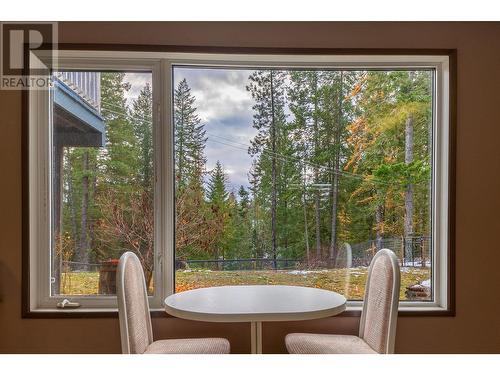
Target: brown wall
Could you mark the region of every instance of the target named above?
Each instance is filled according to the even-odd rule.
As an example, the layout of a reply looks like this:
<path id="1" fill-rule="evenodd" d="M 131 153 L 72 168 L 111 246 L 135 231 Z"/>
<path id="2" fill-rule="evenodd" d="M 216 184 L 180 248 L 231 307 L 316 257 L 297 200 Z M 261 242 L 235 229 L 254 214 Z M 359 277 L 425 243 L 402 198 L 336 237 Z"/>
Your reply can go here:
<path id="1" fill-rule="evenodd" d="M 93 43 L 260 47 L 394 48 L 420 48 L 457 49 L 458 73 L 458 105 L 456 179 L 456 317 L 399 317 L 396 351 L 400 353 L 429 353 L 500 352 L 500 253 L 498 237 L 500 233 L 500 55 L 500 23 L 347 23 L 121 23 L 61 23 L 59 33 L 60 43 Z M 19 92 L 0 91 L 0 156 L 2 176 L 0 188 L 0 353 L 113 353 L 120 351 L 118 319 L 21 319 L 21 96 Z M 244 324 L 204 324 L 169 318 L 156 318 L 153 323 L 156 338 L 180 336 L 217 335 L 229 338 L 234 352 L 249 352 L 249 326 Z M 291 331 L 306 331 L 353 333 L 357 330 L 358 318 L 344 317 L 297 323 L 264 324 L 264 352 L 284 352 L 283 335 Z"/>

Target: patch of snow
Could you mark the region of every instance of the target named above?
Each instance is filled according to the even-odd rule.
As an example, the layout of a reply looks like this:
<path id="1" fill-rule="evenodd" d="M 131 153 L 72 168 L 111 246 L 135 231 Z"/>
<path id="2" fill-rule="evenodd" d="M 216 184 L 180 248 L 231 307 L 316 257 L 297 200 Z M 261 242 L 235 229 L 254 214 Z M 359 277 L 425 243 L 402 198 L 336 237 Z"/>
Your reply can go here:
<path id="1" fill-rule="evenodd" d="M 349 272 L 348 270 L 348 274 L 353 275 L 357 275 L 355 276 L 362 275 L 366 274 L 366 271 L 361 271 L 353 270 L 355 271 L 350 270 Z"/>
<path id="2" fill-rule="evenodd" d="M 400 267 L 400 271 L 403 273 L 418 273 L 420 267 L 414 267 L 402 266 L 404 267 Z"/>
<path id="3" fill-rule="evenodd" d="M 328 272 L 328 270 L 324 269 L 326 270 L 294 270 L 286 272 L 289 274 L 296 275 L 305 275 L 313 273 L 321 273 Z"/>
<path id="4" fill-rule="evenodd" d="M 325 269 L 322 269 L 318 270 L 296 270 L 284 271 L 288 274 L 295 275 L 306 275 L 311 274 L 326 273 L 333 270 Z M 356 267 L 354 268 L 349 268 L 345 269 L 349 275 L 353 275 L 356 276 L 361 275 L 365 275 L 367 272 L 367 268 L 369 267 Z"/>
<path id="5" fill-rule="evenodd" d="M 421 266 L 427 267 L 431 267 L 431 261 L 429 260 L 425 260 L 425 262 L 422 262 L 421 259 L 415 259 L 413 260 L 408 260 L 403 262 L 406 266 L 413 267 L 423 267 Z"/>
<path id="6" fill-rule="evenodd" d="M 427 280 L 426 280 L 420 283 L 420 285 L 424 286 L 425 287 L 430 288 L 431 286 L 431 280 L 429 279 Z"/>

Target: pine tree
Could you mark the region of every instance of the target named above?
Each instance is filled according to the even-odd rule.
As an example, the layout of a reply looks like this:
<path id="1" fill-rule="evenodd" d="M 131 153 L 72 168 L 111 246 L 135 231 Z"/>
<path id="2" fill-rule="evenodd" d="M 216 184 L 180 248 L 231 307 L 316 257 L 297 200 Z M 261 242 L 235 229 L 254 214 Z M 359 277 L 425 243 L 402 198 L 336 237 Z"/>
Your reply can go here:
<path id="1" fill-rule="evenodd" d="M 87 269 L 86 263 L 119 256 L 125 246 L 124 238 L 120 235 L 102 236 L 101 223 L 109 217 L 108 204 L 102 203 L 111 199 L 117 204 L 130 201 L 130 195 L 135 194 L 139 164 L 138 142 L 126 101 L 125 92 L 131 87 L 125 81 L 125 73 L 100 73 L 101 85 L 101 115 L 104 119 L 106 132 L 105 136 L 106 144 L 104 148 L 69 147 L 64 152 L 63 171 L 63 231 L 71 234 L 75 248 L 72 259 L 83 264 L 81 269 Z"/>
<path id="2" fill-rule="evenodd" d="M 207 190 L 207 196 L 210 207 L 210 216 L 209 220 L 213 233 L 215 239 L 213 251 L 216 259 L 224 258 L 227 247 L 229 234 L 228 229 L 230 209 L 229 201 L 230 195 L 226 189 L 227 179 L 222 164 L 217 160 L 215 167 L 211 172 Z M 232 200 L 232 204 L 234 204 L 235 199 L 233 195 Z"/>
<path id="3" fill-rule="evenodd" d="M 106 151 L 104 155 L 104 173 L 101 175 L 105 182 L 120 191 L 130 190 L 134 186 L 134 182 L 138 168 L 139 154 L 134 130 L 134 126 L 130 118 L 125 96 L 125 92 L 130 89 L 130 84 L 124 81 L 125 73 L 119 73 L 112 72 L 101 74 L 101 89 L 102 107 L 101 114 L 106 124 Z"/>
<path id="4" fill-rule="evenodd" d="M 228 193 L 226 188 L 227 180 L 224 170 L 220 161 L 217 161 L 215 166 L 210 175 L 210 179 L 208 183 L 208 187 L 207 196 L 209 201 L 212 205 L 216 205 L 222 207 L 226 202 L 228 198 Z"/>
<path id="5" fill-rule="evenodd" d="M 338 238 L 338 211 L 340 168 L 342 135 L 344 128 L 344 93 L 345 89 L 344 76 L 344 72 L 340 71 L 338 79 L 336 94 L 337 103 L 336 114 L 336 123 L 334 129 L 333 141 L 331 144 L 333 151 L 333 165 L 331 189 L 332 204 L 331 207 L 331 236 L 329 252 L 329 260 L 331 264 L 335 264 L 336 262 L 338 250 L 337 242 Z"/>
<path id="6" fill-rule="evenodd" d="M 251 219 L 252 209 L 249 193 L 243 185 L 238 190 L 237 194 L 229 193 L 227 204 L 227 210 L 229 214 L 226 233 L 227 241 L 226 240 L 225 259 L 244 259 L 253 258 L 254 254 L 252 244 L 252 217 Z"/>
<path id="7" fill-rule="evenodd" d="M 152 89 L 150 84 L 146 83 L 144 87 L 140 92 L 137 99 L 132 103 L 131 120 L 133 121 L 134 133 L 138 145 L 140 149 L 139 156 L 139 163 L 138 176 L 141 184 L 145 190 L 151 190 L 153 181 L 153 125 L 152 110 L 153 106 Z"/>
<path id="8" fill-rule="evenodd" d="M 174 91 L 175 168 L 176 190 L 176 256 L 184 258 L 194 255 L 204 257 L 213 252 L 213 243 L 216 239 L 213 235 L 209 220 L 209 209 L 205 204 L 204 177 L 206 159 L 204 153 L 206 139 L 204 127 L 197 113 L 197 109 L 195 105 L 196 99 L 192 94 L 186 79 L 182 79 Z"/>
<path id="9" fill-rule="evenodd" d="M 239 212 L 242 217 L 245 217 L 248 213 L 249 208 L 250 210 L 250 199 L 249 192 L 247 191 L 243 185 L 241 185 L 238 191 L 238 195 L 240 199 L 239 204 Z"/>
<path id="10" fill-rule="evenodd" d="M 154 242 L 153 171 L 153 151 L 152 88 L 147 82 L 130 108 L 125 95 L 131 86 L 126 80 L 125 73 L 108 72 L 101 74 L 101 113 L 106 125 L 106 146 L 99 156 L 99 175 L 96 184 L 97 188 L 96 207 L 99 212 L 99 219 L 95 232 L 98 243 L 96 249 L 99 260 L 119 257 L 124 250 L 133 251 L 139 258 L 145 273 L 147 285 L 150 286 L 153 274 Z"/>
<path id="11" fill-rule="evenodd" d="M 306 180 L 310 170 L 312 170 L 313 178 L 313 184 L 317 185 L 321 183 L 320 178 L 321 148 L 320 141 L 321 137 L 320 120 L 320 90 L 319 85 L 320 73 L 317 71 L 292 71 L 290 76 L 291 80 L 291 84 L 288 92 L 290 103 L 290 109 L 294 116 L 294 122 L 297 129 L 300 129 L 301 149 L 302 147 L 301 157 L 303 165 L 302 177 L 303 183 L 303 198 L 304 210 L 306 209 L 305 205 L 307 198 L 306 194 L 308 189 Z M 320 189 L 314 188 L 314 227 L 316 254 L 316 258 L 321 258 L 322 252 L 320 209 L 321 194 Z M 309 238 L 307 224 L 307 212 L 304 211 L 305 232 L 307 232 L 305 241 L 306 243 L 306 253 L 309 254 Z"/>
<path id="12" fill-rule="evenodd" d="M 270 172 L 270 187 L 271 235 L 271 253 L 273 260 L 273 268 L 277 269 L 278 241 L 277 214 L 278 196 L 278 179 L 280 163 L 279 148 L 280 132 L 286 122 L 285 107 L 285 84 L 286 72 L 275 70 L 259 70 L 251 74 L 249 78 L 249 83 L 246 88 L 251 94 L 255 102 L 253 106 L 254 114 L 253 127 L 259 131 L 251 143 L 249 151 L 251 155 L 255 155 L 259 154 L 261 157 L 261 169 L 266 170 Z"/>
<path id="13" fill-rule="evenodd" d="M 196 98 L 191 94 L 191 90 L 185 78 L 178 85 L 174 94 L 174 116 L 175 138 L 175 152 L 176 180 L 180 188 L 186 185 L 193 180 L 200 184 L 202 183 L 202 175 L 206 160 L 204 153 L 206 139 L 204 127 L 199 117 L 196 113 L 197 109 L 195 105 Z"/>
<path id="14" fill-rule="evenodd" d="M 261 258 L 264 256 L 266 249 L 265 245 L 267 241 L 266 235 L 267 233 L 265 213 L 263 212 L 262 207 L 264 199 L 261 190 L 262 173 L 259 164 L 256 159 L 252 159 L 252 164 L 248 173 L 248 178 L 250 186 L 249 190 L 251 194 L 251 212 L 250 219 L 252 256 L 255 258 Z"/>
<path id="15" fill-rule="evenodd" d="M 72 243 L 74 248 L 71 252 L 67 252 L 65 261 L 73 260 L 79 263 L 78 267 L 82 270 L 88 270 L 88 264 L 90 260 L 90 250 L 93 244 L 92 238 L 90 234 L 93 226 L 97 218 L 94 206 L 95 196 L 95 181 L 97 177 L 97 150 L 93 148 L 79 147 L 69 147 L 64 152 L 62 171 L 63 181 L 63 216 L 61 232 L 70 234 Z"/>
<path id="16" fill-rule="evenodd" d="M 329 263 L 335 264 L 338 239 L 343 235 L 340 231 L 338 216 L 341 209 L 340 203 L 348 194 L 341 191 L 341 172 L 348 151 L 346 144 L 347 133 L 345 125 L 353 112 L 353 106 L 351 102 L 345 99 L 345 93 L 348 92 L 354 78 L 359 73 L 342 71 L 292 71 L 290 78 L 291 83 L 289 91 L 290 109 L 293 114 L 296 131 L 300 130 L 301 158 L 305 164 L 302 168 L 303 206 L 307 205 L 307 193 L 311 192 L 313 196 L 313 208 L 314 240 L 316 251 L 316 258 L 321 259 L 323 255 L 323 248 L 329 248 L 328 257 Z M 303 222 L 308 222 L 308 211 L 303 208 Z M 328 236 L 329 244 L 324 242 Z M 308 245 L 307 241 L 305 245 L 307 253 Z M 307 226 L 304 231 L 309 232 Z"/>

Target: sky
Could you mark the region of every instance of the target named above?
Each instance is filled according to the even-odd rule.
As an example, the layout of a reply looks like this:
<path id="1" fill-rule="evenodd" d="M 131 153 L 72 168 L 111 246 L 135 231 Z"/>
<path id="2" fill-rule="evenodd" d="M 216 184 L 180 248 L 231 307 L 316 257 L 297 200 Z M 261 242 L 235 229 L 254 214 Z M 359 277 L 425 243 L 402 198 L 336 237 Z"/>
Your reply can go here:
<path id="1" fill-rule="evenodd" d="M 217 161 L 221 162 L 228 178 L 228 189 L 236 193 L 240 186 L 249 186 L 247 174 L 251 166 L 252 159 L 247 151 L 251 141 L 258 131 L 252 127 L 253 116 L 252 107 L 254 103 L 250 94 L 246 90 L 246 86 L 251 70 L 195 68 L 175 67 L 174 72 L 174 88 L 182 79 L 186 79 L 196 100 L 197 111 L 206 132 L 207 139 L 205 153 L 207 160 L 206 168 L 208 172 L 213 169 Z"/>
<path id="2" fill-rule="evenodd" d="M 227 189 L 236 193 L 241 185 L 248 187 L 248 172 L 251 166 L 252 159 L 247 151 L 251 141 L 258 131 L 252 127 L 253 115 L 252 107 L 254 103 L 251 96 L 246 90 L 246 85 L 252 70 L 198 68 L 174 67 L 174 89 L 182 79 L 186 79 L 196 100 L 197 113 L 200 118 L 206 132 L 207 139 L 205 153 L 207 159 L 206 171 L 210 172 L 214 167 L 217 161 L 221 161 L 228 179 Z M 151 73 L 127 73 L 124 80 L 130 83 L 131 87 L 125 94 L 129 107 L 134 102 L 146 82 L 151 82 Z"/>
<path id="3" fill-rule="evenodd" d="M 125 96 L 127 103 L 131 108 L 133 102 L 139 95 L 144 86 L 148 83 L 152 86 L 152 73 L 137 73 L 127 72 L 125 74 L 124 81 L 130 83 L 130 89 L 127 91 L 125 91 Z"/>

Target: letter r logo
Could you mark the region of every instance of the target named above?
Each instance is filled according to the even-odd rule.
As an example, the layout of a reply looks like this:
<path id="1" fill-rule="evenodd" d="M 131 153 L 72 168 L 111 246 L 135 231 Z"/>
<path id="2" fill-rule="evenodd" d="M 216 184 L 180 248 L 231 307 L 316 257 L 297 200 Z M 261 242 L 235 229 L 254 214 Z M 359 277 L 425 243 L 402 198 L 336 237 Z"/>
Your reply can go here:
<path id="1" fill-rule="evenodd" d="M 1 26 L 1 75 L 6 76 L 13 75 L 18 76 L 27 74 L 28 70 L 30 75 L 46 74 L 53 65 L 54 59 L 54 54 L 50 52 L 55 48 L 55 43 L 56 27 L 55 23 L 11 23 L 3 22 Z M 29 53 L 38 50 L 45 50 L 43 62 L 35 54 Z"/>

